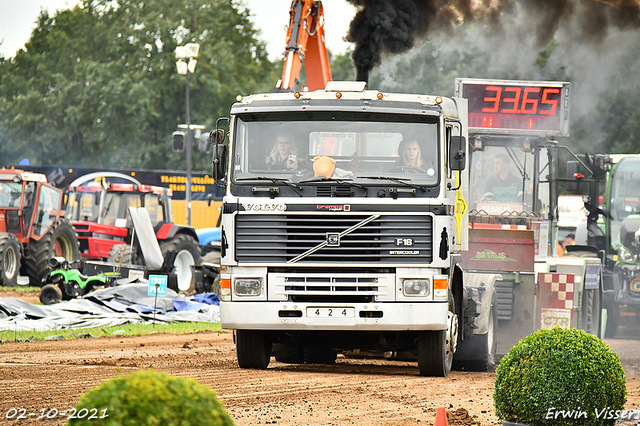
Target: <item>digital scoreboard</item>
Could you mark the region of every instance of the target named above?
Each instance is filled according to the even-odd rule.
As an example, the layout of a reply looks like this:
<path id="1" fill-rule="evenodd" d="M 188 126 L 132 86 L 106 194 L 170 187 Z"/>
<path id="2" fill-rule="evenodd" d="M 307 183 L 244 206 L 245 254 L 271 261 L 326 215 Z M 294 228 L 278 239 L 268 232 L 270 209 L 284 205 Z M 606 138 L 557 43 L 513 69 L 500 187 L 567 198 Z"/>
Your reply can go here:
<path id="1" fill-rule="evenodd" d="M 468 100 L 469 123 L 469 131 L 475 133 L 502 133 L 513 134 L 569 136 L 569 105 L 570 83 L 560 82 L 512 81 L 506 80 L 456 79 L 455 96 L 464 98 Z"/>

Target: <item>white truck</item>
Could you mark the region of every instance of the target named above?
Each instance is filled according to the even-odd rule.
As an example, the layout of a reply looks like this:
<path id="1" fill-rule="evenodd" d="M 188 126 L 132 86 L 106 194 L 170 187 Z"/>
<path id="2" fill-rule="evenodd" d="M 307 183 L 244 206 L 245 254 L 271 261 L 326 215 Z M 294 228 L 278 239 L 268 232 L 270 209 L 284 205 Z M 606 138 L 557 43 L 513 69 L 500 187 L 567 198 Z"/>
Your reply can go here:
<path id="1" fill-rule="evenodd" d="M 469 311 L 464 295 L 460 253 L 468 247 L 468 220 L 465 195 L 468 188 L 467 123 L 467 101 L 461 98 L 387 93 L 367 89 L 365 82 L 330 82 L 324 90 L 243 96 L 232 106 L 228 144 L 224 130 L 211 131 L 210 141 L 214 144 L 213 174 L 218 183 L 225 182 L 222 221 L 221 327 L 234 330 L 238 362 L 241 368 L 266 369 L 273 354 L 277 361 L 293 363 L 334 363 L 338 351 L 355 349 L 415 353 L 421 375 L 446 376 L 450 371 L 456 347 L 464 332 L 464 313 Z"/>

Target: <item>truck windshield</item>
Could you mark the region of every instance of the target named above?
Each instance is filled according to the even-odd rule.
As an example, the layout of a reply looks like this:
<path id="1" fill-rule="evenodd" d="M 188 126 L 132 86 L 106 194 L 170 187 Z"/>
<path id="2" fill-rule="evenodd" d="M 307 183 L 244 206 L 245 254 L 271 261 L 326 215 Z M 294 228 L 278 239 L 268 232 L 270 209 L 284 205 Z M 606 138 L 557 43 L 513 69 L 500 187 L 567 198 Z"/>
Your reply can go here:
<path id="1" fill-rule="evenodd" d="M 623 222 L 629 215 L 635 215 L 640 213 L 640 195 L 637 190 L 640 186 L 640 158 L 629 157 L 620 161 L 614 168 L 611 182 L 610 195 L 610 200 L 611 228 L 610 233 L 613 248 L 617 250 L 620 244 L 620 230 Z"/>
<path id="2" fill-rule="evenodd" d="M 436 185 L 439 180 L 438 118 L 421 116 L 342 112 L 338 113 L 313 112 L 302 114 L 248 114 L 239 116 L 236 122 L 232 166 L 232 179 L 237 182 L 248 181 L 258 177 L 276 178 L 297 181 L 312 179 L 318 177 L 329 177 L 339 179 L 351 179 L 358 184 L 378 186 L 380 181 L 370 178 L 392 177 L 423 185 Z"/>
<path id="3" fill-rule="evenodd" d="M 519 148 L 500 146 L 487 146 L 484 150 L 473 152 L 470 180 L 471 184 L 469 201 L 470 207 L 480 213 L 495 216 L 527 216 L 546 217 L 548 208 L 549 193 L 548 184 L 545 177 L 548 173 L 546 149 L 541 151 L 538 193 L 538 206 L 536 212 L 533 205 L 534 183 L 534 156 L 532 152 L 525 151 Z"/>

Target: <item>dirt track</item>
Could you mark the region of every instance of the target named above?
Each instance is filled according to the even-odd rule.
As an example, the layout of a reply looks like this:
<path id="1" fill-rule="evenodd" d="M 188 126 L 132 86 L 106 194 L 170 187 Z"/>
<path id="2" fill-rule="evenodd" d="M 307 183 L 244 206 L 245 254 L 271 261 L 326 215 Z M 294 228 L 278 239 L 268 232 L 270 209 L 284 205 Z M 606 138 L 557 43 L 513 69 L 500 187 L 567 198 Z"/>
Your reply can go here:
<path id="1" fill-rule="evenodd" d="M 493 413 L 492 396 L 495 374 L 453 371 L 447 378 L 418 377 L 415 363 L 394 361 L 339 358 L 336 366 L 291 365 L 272 362 L 266 371 L 242 370 L 237 366 L 231 332 L 186 335 L 157 335 L 137 337 L 105 337 L 67 341 L 51 341 L 28 343 L 0 343 L 0 424 L 41 425 L 65 424 L 63 416 L 53 420 L 37 420 L 42 410 L 56 409 L 62 412 L 74 406 L 82 393 L 120 371 L 126 373 L 137 369 L 152 368 L 195 379 L 215 389 L 237 425 L 262 424 L 297 425 L 301 424 L 368 425 L 433 424 L 437 407 L 446 407 L 450 415 L 449 425 L 499 425 Z M 608 342 L 619 354 L 627 375 L 628 401 L 626 409 L 640 409 L 640 337 L 627 340 L 615 339 Z M 25 421 L 7 420 L 6 416 L 12 408 L 24 408 L 26 413 L 36 413 Z M 456 409 L 459 418 L 465 417 L 465 409 L 471 417 L 466 420 L 453 420 Z"/>

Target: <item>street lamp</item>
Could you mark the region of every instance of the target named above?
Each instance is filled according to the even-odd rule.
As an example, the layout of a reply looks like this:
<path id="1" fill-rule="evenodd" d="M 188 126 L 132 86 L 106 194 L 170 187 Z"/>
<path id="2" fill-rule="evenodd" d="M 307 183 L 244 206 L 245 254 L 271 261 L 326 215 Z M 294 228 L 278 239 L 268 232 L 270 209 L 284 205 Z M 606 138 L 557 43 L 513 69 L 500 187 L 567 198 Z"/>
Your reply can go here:
<path id="1" fill-rule="evenodd" d="M 196 67 L 199 48 L 199 44 L 195 43 L 188 43 L 184 46 L 179 46 L 175 48 L 177 72 L 181 75 L 186 75 L 186 114 L 187 136 L 186 146 L 187 168 L 187 181 L 185 194 L 187 210 L 187 225 L 191 227 L 191 193 L 192 171 L 192 152 L 193 136 L 190 119 L 190 92 L 189 75 L 194 72 Z"/>

